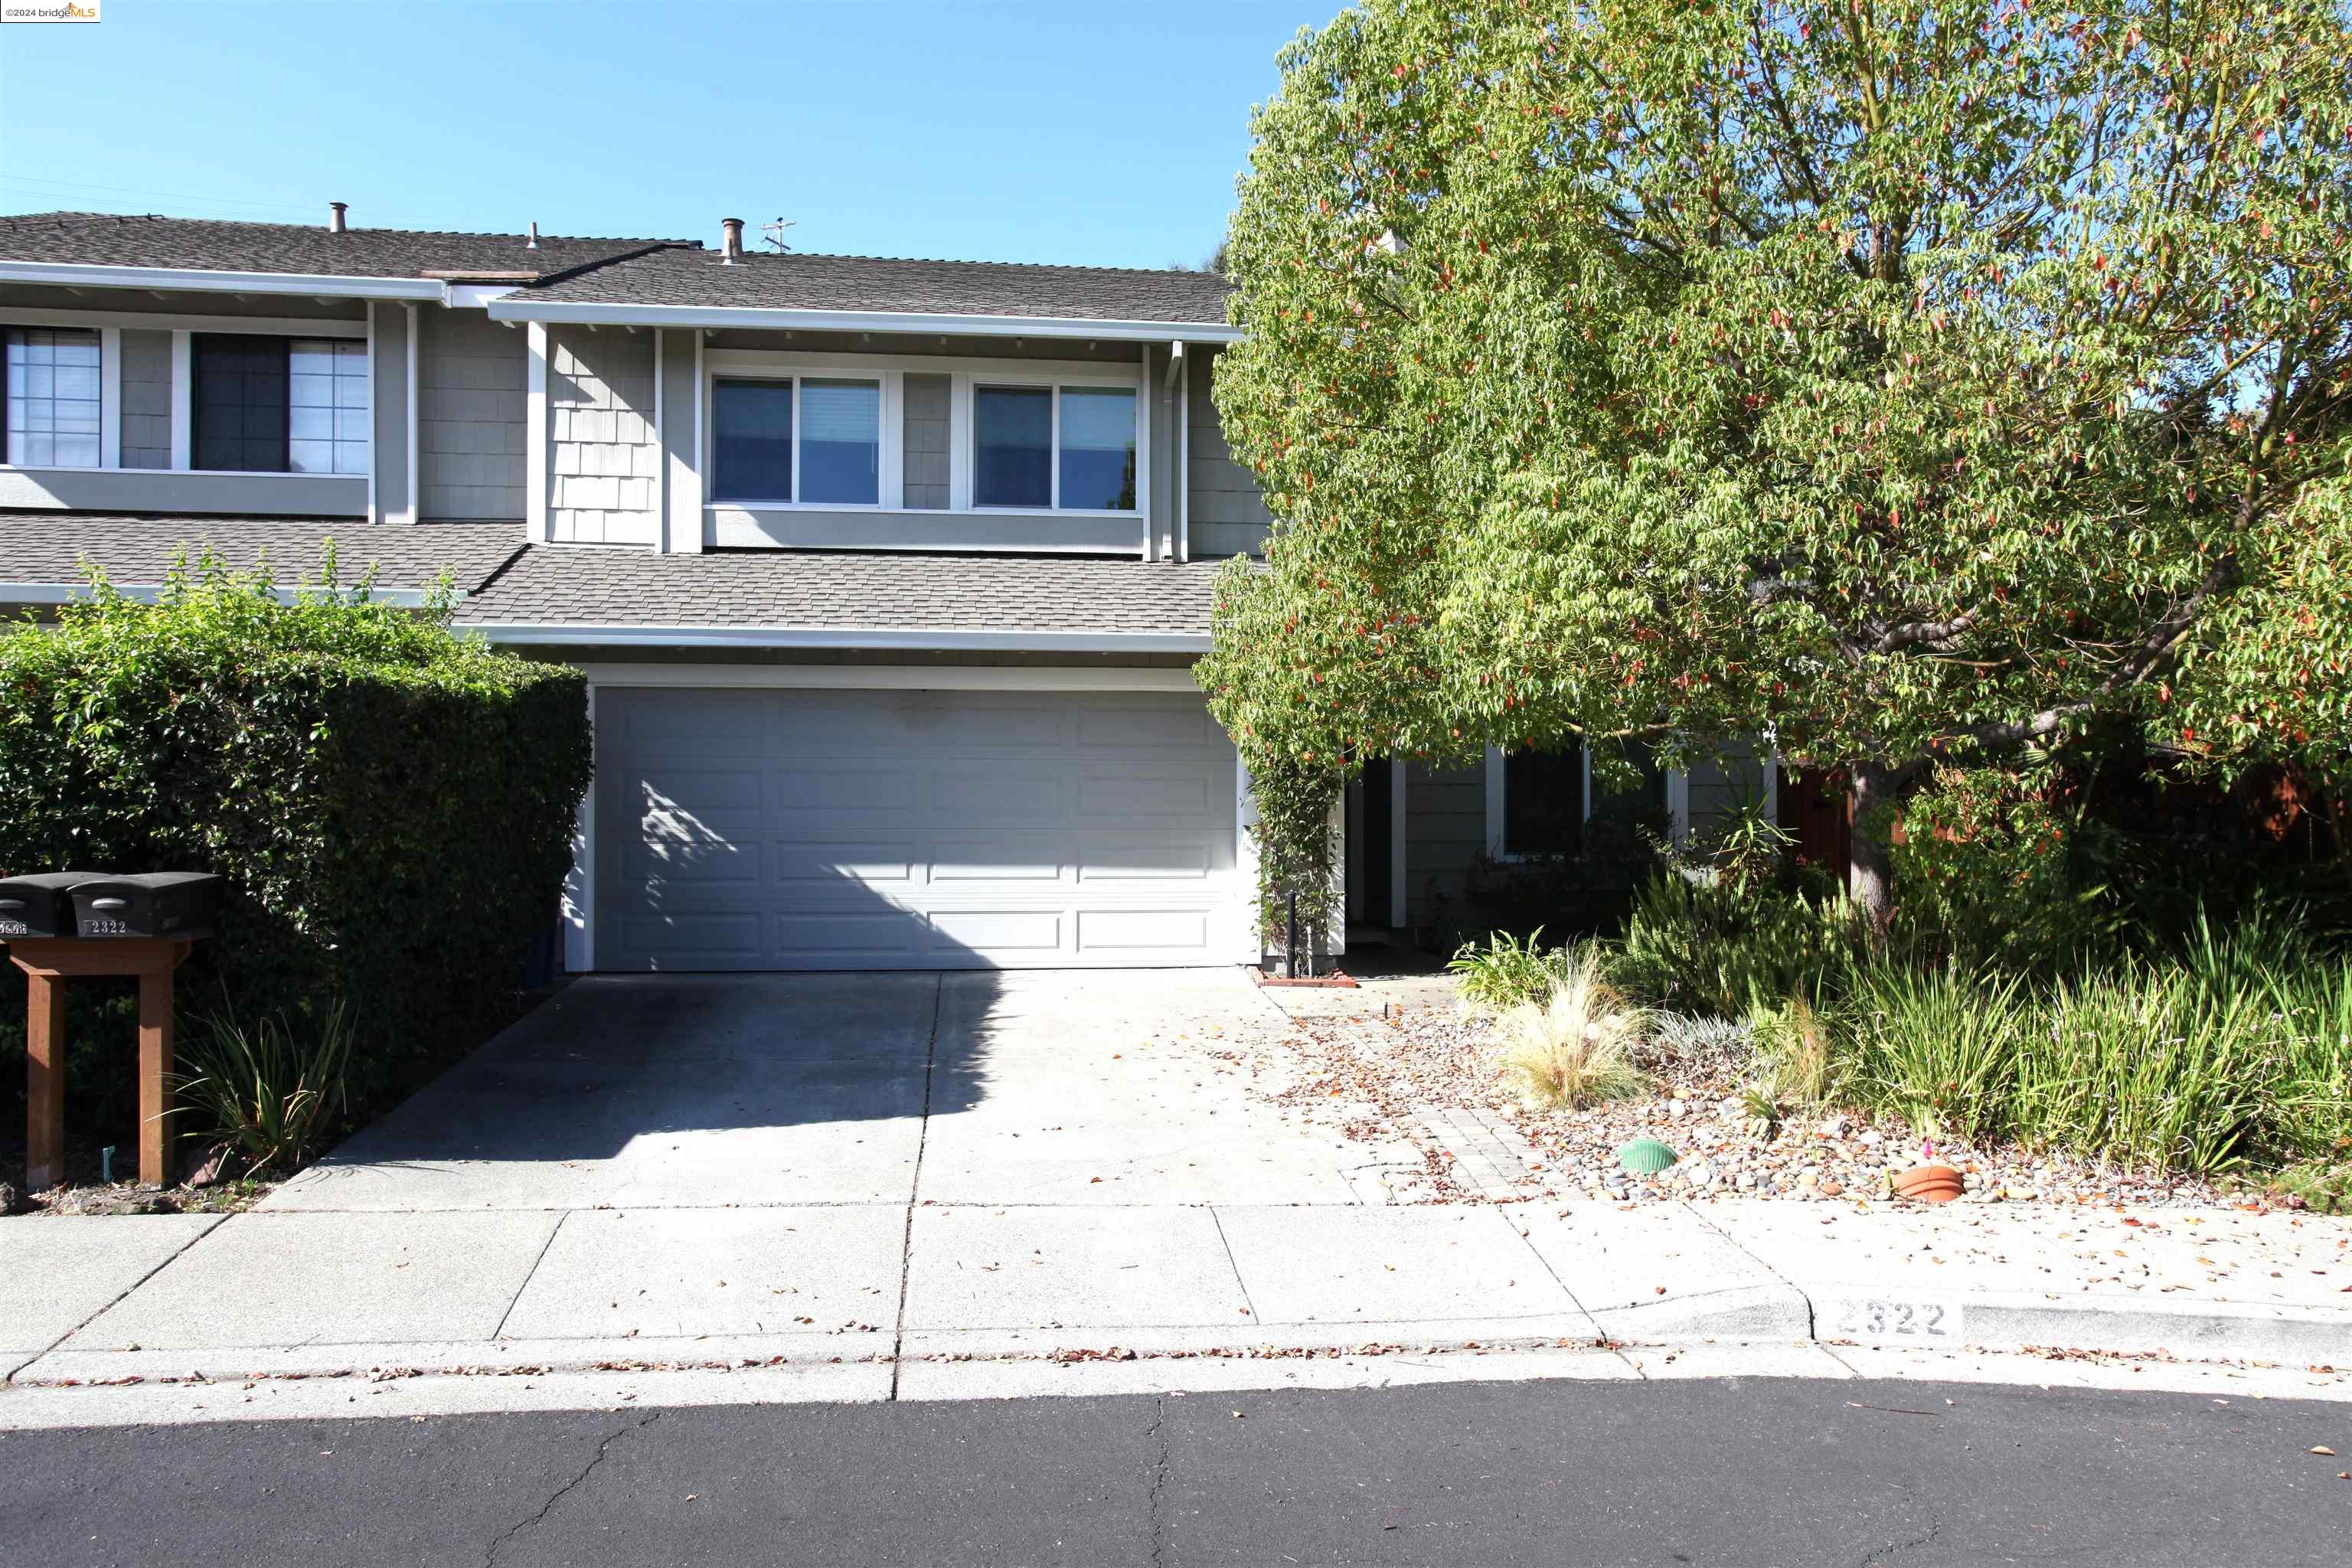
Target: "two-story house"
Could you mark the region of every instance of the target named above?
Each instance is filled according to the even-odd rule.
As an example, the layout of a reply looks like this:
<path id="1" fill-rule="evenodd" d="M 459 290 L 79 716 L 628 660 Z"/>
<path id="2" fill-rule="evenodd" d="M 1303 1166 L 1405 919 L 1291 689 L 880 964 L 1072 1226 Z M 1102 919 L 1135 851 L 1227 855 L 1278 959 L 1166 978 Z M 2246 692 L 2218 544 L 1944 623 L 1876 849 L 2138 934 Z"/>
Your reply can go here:
<path id="1" fill-rule="evenodd" d="M 153 587 L 175 549 L 199 545 L 299 581 L 331 535 L 347 574 L 373 562 L 387 592 L 415 599 L 444 572 L 464 594 L 457 622 L 497 642 L 578 665 L 590 673 L 598 760 L 563 915 L 572 970 L 1122 965 L 1252 961 L 1247 785 L 1189 669 L 1208 643 L 1212 574 L 1260 546 L 1269 520 L 1250 475 L 1226 451 L 1212 395 L 1218 353 L 1239 336 L 1214 274 L 748 252 L 732 219 L 720 243 L 373 230 L 348 225 L 338 203 L 318 227 L 65 213 L 0 218 L 0 329 L 5 335 L 5 463 L 0 463 L 0 605 L 37 615 L 79 593 L 84 560 L 128 592 Z M 1581 802 L 1582 761 L 1571 755 L 1446 769 L 1373 767 L 1349 797 L 1350 914 L 1370 925 L 1405 927 L 1448 897 L 1474 856 L 1520 853 L 1534 796 Z M 1664 785 L 1685 818 L 1730 784 L 1674 776 Z"/>

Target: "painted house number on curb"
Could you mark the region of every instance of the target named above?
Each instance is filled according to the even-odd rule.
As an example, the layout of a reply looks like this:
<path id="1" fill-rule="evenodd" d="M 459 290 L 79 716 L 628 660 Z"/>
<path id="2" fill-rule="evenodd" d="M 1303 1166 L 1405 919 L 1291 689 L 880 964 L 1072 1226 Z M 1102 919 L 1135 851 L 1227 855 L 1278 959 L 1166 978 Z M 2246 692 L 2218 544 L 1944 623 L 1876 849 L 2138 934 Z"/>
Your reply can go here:
<path id="1" fill-rule="evenodd" d="M 1961 1310 L 1958 1302 L 1897 1298 L 1857 1298 L 1843 1301 L 1835 1331 L 1841 1336 L 1860 1341 L 1958 1341 L 1961 1336 Z"/>

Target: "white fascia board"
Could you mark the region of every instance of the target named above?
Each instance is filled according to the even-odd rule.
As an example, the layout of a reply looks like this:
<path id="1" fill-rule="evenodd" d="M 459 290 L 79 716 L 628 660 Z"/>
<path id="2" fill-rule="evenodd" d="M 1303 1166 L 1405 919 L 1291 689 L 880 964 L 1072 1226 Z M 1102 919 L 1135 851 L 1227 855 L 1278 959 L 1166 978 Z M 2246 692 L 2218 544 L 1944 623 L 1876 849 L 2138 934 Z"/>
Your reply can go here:
<path id="1" fill-rule="evenodd" d="M 446 298 L 447 284 L 431 279 L 72 264 L 0 259 L 0 282 L 68 286 L 288 295 L 313 295 L 440 301 Z"/>
<path id="2" fill-rule="evenodd" d="M 68 583 L 0 583 L 0 604 L 25 605 L 58 605 L 92 600 L 94 591 L 87 582 Z M 369 591 L 368 601 L 399 608 L 419 608 L 428 604 L 431 591 L 418 588 L 377 588 Z M 163 585 L 115 584 L 113 591 L 123 599 L 144 604 L 158 603 L 163 591 Z M 305 590 L 299 587 L 276 587 L 272 592 L 280 604 L 294 605 Z"/>
<path id="3" fill-rule="evenodd" d="M 1242 329 L 1223 324 L 912 312 L 892 312 L 578 302 L 522 297 L 495 300 L 487 307 L 490 319 L 565 324 L 657 326 L 712 330 L 824 330 L 1164 342 L 1175 336 L 1195 342 L 1236 342 L 1244 336 Z"/>
<path id="4" fill-rule="evenodd" d="M 442 302 L 452 309 L 484 309 L 494 301 L 514 292 L 519 286 L 510 284 L 451 283 L 445 284 L 446 295 Z"/>
<path id="5" fill-rule="evenodd" d="M 953 651 L 1027 651 L 1126 654 L 1206 653 L 1212 644 L 1209 633 L 1144 633 L 761 626 L 701 626 L 635 624 L 467 622 L 460 619 L 455 629 L 479 633 L 488 640 L 499 644 Z"/>

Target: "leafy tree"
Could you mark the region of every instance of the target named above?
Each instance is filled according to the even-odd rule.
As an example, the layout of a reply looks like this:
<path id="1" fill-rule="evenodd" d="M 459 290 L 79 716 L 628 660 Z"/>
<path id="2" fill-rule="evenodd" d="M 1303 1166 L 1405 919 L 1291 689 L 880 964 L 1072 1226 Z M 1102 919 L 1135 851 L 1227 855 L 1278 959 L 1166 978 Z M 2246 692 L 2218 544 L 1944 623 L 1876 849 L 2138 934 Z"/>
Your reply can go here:
<path id="1" fill-rule="evenodd" d="M 1370 0 L 1285 51 L 1281 93 L 1259 111 L 1229 247 L 1248 338 L 1223 356 L 1217 398 L 1230 441 L 1260 476 L 1277 521 L 1263 571 L 1227 570 L 1205 682 L 1248 758 L 1346 763 L 1583 735 L 1601 751 L 1645 736 L 1685 756 L 1731 734 L 1769 732 L 1784 756 L 1850 768 L 1857 806 L 1876 824 L 1938 765 L 1974 766 L 2133 730 L 2201 765 L 2283 758 L 2344 777 L 2352 612 L 2352 35 L 2332 0 L 1621 0 L 1548 9 L 1504 0 Z M 1852 889 L 1882 914 L 1889 895 L 1884 832 L 1857 833 Z"/>

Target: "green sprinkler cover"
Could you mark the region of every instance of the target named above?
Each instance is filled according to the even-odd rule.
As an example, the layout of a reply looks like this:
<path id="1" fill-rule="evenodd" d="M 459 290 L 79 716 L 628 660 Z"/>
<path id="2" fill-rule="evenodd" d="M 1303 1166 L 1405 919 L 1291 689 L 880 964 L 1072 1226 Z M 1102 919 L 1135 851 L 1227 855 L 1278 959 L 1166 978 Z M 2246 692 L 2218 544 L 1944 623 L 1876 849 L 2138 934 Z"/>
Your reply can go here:
<path id="1" fill-rule="evenodd" d="M 1675 1163 L 1679 1156 L 1670 1147 L 1656 1140 L 1644 1138 L 1628 1142 L 1618 1151 L 1618 1159 L 1623 1168 L 1634 1173 L 1654 1174 Z"/>

